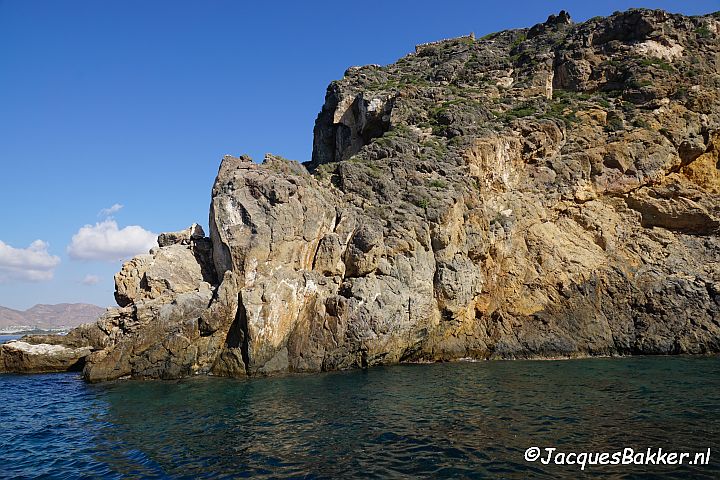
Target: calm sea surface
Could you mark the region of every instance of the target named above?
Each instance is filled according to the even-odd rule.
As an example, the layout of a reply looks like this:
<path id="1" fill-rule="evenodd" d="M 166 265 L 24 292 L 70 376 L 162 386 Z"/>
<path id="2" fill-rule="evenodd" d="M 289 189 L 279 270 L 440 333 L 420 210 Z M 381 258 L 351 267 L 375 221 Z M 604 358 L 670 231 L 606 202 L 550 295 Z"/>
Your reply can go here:
<path id="1" fill-rule="evenodd" d="M 636 478 L 641 471 L 667 478 L 720 478 L 720 357 L 643 358 L 496 362 L 396 366 L 359 371 L 248 380 L 197 378 L 180 381 L 126 381 L 96 385 L 85 385 L 76 374 L 34 375 L 0 375 L 0 477 L 5 478 L 352 478 L 569 478 L 588 477 Z M 530 446 L 555 447 L 564 452 L 617 452 L 628 446 L 642 452 L 649 447 L 681 452 L 711 451 L 710 465 L 637 467 L 588 465 L 583 473 L 577 465 L 546 465 L 524 461 L 524 452 Z"/>

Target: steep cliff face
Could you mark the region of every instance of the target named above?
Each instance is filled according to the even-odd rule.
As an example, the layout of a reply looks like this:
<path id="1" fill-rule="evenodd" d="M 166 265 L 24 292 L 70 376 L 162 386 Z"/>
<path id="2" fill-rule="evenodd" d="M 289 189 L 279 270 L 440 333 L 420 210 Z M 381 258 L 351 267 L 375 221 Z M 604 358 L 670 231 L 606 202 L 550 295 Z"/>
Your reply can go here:
<path id="1" fill-rule="evenodd" d="M 313 157 L 305 166 L 269 155 L 261 165 L 245 157 L 224 157 L 212 193 L 209 239 L 195 229 L 173 235 L 154 252 L 128 262 L 116 278 L 120 306 L 82 335 L 93 339 L 83 374 L 92 381 L 129 376 L 174 378 L 189 374 L 247 375 L 339 369 L 405 361 L 719 352 L 720 340 L 720 16 L 686 17 L 661 11 L 633 10 L 575 25 L 564 11 L 531 28 L 499 32 L 477 40 L 472 36 L 417 46 L 416 51 L 389 66 L 354 67 L 330 87 L 315 126 Z"/>

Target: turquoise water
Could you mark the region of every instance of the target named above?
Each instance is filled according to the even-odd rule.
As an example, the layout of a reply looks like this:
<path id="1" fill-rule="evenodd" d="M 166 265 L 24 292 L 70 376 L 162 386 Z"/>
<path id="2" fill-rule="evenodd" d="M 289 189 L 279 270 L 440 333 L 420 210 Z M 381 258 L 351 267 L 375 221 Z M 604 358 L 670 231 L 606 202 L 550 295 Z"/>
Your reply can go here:
<path id="1" fill-rule="evenodd" d="M 589 477 L 636 478 L 639 471 L 670 478 L 720 478 L 720 358 L 666 358 L 639 357 L 622 359 L 494 362 L 396 366 L 357 371 L 246 380 L 195 378 L 176 382 L 130 381 L 87 386 L 76 374 L 36 375 L 0 375 L 0 476 L 4 478 L 426 478 L 577 478 L 582 474 Z M 614 452 L 625 447 L 694 452 L 712 448 L 709 466 L 589 466 L 581 473 L 578 466 L 527 463 L 522 456 L 529 446 L 554 447 L 566 451 Z"/>

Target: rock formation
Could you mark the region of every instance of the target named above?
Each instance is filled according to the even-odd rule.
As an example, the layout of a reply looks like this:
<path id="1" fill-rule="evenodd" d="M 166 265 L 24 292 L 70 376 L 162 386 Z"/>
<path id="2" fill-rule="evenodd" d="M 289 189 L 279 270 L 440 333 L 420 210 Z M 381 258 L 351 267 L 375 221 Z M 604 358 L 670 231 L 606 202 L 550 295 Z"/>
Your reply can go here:
<path id="1" fill-rule="evenodd" d="M 89 382 L 130 377 L 173 378 L 197 374 L 240 376 L 341 369 L 399 362 L 475 359 L 572 357 L 602 355 L 709 353 L 720 350 L 720 14 L 690 17 L 649 10 L 632 10 L 574 25 L 565 11 L 532 28 L 504 31 L 478 39 L 472 36 L 422 45 L 393 65 L 349 68 L 344 78 L 331 84 L 315 126 L 312 160 L 303 165 L 270 155 L 259 165 L 244 157 L 224 157 L 212 193 L 208 238 L 196 225 L 182 232 L 160 235 L 159 247 L 126 263 L 116 277 L 118 305 L 95 324 L 82 327 L 61 340 L 29 336 L 24 344 L 72 343 L 92 351 L 84 360 L 84 376 Z M 19 370 L 10 358 L 11 343 L 0 350 L 6 369 Z"/>

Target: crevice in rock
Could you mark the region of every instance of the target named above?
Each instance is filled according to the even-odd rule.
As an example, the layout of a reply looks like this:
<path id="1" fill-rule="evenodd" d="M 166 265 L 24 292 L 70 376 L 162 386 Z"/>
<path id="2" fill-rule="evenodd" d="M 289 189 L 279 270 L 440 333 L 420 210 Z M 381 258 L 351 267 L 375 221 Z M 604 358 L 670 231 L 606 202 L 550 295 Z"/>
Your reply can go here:
<path id="1" fill-rule="evenodd" d="M 209 236 L 202 239 L 193 241 L 191 250 L 196 260 L 201 268 L 201 273 L 203 280 L 211 285 L 216 286 L 220 284 L 213 260 L 212 244 Z"/>
<path id="2" fill-rule="evenodd" d="M 316 269 L 317 258 L 320 247 L 321 244 L 325 234 L 320 234 L 319 237 L 315 243 L 314 251 L 313 252 L 312 256 L 312 260 L 310 263 L 310 267 L 311 271 Z"/>
<path id="3" fill-rule="evenodd" d="M 340 286 L 337 293 L 340 296 L 344 298 L 349 299 L 353 298 L 352 289 L 352 283 L 348 281 L 344 281 Z"/>
<path id="4" fill-rule="evenodd" d="M 139 284 L 140 289 L 146 292 L 150 292 L 151 289 L 150 289 L 147 277 L 144 273 L 141 278 Z M 122 308 L 122 306 L 126 306 L 133 302 L 129 301 L 124 305 L 120 305 Z"/>
<path id="5" fill-rule="evenodd" d="M 368 354 L 367 349 L 363 349 L 361 352 L 360 364 L 360 368 L 367 369 L 369 365 L 368 360 Z"/>
<path id="6" fill-rule="evenodd" d="M 340 222 L 342 218 L 339 208 L 335 208 L 335 216 L 333 224 L 332 233 L 337 233 L 337 229 Z"/>
<path id="7" fill-rule="evenodd" d="M 242 298 L 241 291 L 238 295 L 238 306 L 236 316 L 228 332 L 226 339 L 226 347 L 231 348 L 240 348 L 242 359 L 246 370 L 246 374 L 249 374 L 249 349 L 248 326 L 247 313 Z"/>

